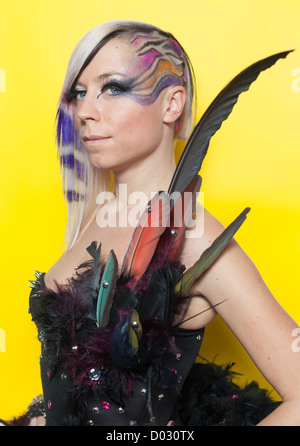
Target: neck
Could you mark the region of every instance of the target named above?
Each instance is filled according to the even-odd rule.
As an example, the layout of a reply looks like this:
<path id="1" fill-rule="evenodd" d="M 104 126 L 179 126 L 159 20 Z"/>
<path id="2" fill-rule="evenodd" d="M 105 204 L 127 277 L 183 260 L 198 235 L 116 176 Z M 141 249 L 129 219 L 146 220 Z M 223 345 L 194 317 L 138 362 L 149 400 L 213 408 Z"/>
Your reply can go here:
<path id="1" fill-rule="evenodd" d="M 122 200 L 125 198 L 120 196 L 120 192 L 126 190 L 128 198 L 130 194 L 143 193 L 147 198 L 147 202 L 157 191 L 167 191 L 175 170 L 176 165 L 175 164 L 174 151 L 173 147 L 168 147 L 161 150 L 157 151 L 133 164 L 124 170 L 122 171 L 114 172 L 115 188 L 116 201 Z"/>

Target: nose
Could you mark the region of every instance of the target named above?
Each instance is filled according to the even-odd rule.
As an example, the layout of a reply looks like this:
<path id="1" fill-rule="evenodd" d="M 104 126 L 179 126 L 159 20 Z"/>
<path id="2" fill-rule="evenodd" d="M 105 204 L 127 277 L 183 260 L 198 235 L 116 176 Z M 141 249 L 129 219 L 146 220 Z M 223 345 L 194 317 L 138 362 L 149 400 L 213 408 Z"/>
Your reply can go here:
<path id="1" fill-rule="evenodd" d="M 102 120 L 102 115 L 100 109 L 100 103 L 99 103 L 97 95 L 89 95 L 88 92 L 84 98 L 79 100 L 75 112 L 77 116 L 82 123 L 84 123 L 89 120 L 98 121 Z"/>

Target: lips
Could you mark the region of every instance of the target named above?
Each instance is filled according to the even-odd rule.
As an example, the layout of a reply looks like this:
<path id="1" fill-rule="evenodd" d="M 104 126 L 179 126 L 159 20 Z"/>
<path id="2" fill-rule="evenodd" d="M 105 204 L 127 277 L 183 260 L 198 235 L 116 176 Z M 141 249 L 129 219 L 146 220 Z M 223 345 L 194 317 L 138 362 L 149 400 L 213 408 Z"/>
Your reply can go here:
<path id="1" fill-rule="evenodd" d="M 108 137 L 97 135 L 88 135 L 90 136 L 85 136 L 82 138 L 83 142 L 86 147 L 92 149 L 95 145 L 95 147 L 101 144 L 104 144 L 108 139 L 109 141 L 110 137 Z"/>
<path id="2" fill-rule="evenodd" d="M 91 135 L 87 136 L 84 136 L 83 139 L 84 142 L 100 141 L 103 140 L 108 139 L 111 137 L 107 137 L 98 135 Z"/>

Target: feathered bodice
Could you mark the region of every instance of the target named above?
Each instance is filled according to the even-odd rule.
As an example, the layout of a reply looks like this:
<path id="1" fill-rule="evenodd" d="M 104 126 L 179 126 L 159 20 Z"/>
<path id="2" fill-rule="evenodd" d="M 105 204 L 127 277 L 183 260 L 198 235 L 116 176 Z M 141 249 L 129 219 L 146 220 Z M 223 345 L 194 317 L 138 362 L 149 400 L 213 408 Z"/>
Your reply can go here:
<path id="1" fill-rule="evenodd" d="M 182 267 L 178 270 L 170 267 L 155 271 L 145 289 L 132 293 L 129 288 L 122 284 L 123 278 L 117 280 L 106 326 L 100 327 L 97 321 L 96 312 L 89 283 L 92 267 L 87 273 L 79 276 L 67 285 L 59 286 L 57 292 L 47 289 L 43 279 L 44 274 L 36 272 L 37 278 L 30 296 L 30 310 L 33 320 L 37 325 L 39 338 L 42 343 L 41 368 L 46 413 L 47 425 L 165 425 L 171 417 L 178 418 L 174 411 L 177 399 L 186 376 L 196 358 L 203 336 L 203 330 L 195 331 L 185 330 L 173 325 L 171 317 L 177 311 L 165 308 L 155 312 L 156 302 L 167 300 L 162 295 L 173 298 L 171 291 L 177 281 Z"/>

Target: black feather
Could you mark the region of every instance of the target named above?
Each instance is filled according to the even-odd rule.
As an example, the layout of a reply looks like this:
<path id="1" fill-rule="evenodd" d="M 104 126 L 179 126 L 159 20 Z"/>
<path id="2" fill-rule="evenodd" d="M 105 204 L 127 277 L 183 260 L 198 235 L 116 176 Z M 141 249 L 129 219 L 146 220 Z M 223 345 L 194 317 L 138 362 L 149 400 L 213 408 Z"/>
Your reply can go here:
<path id="1" fill-rule="evenodd" d="M 160 322 L 164 325 L 168 326 L 175 316 L 177 306 L 177 302 L 174 290 L 175 285 L 181 276 L 181 272 L 174 268 L 170 267 L 163 267 L 154 270 L 148 282 L 148 284 L 140 303 L 139 313 L 141 320 L 151 320 L 156 317 L 158 317 Z"/>
<path id="2" fill-rule="evenodd" d="M 138 350 L 134 348 L 131 344 L 128 339 L 128 332 L 130 328 L 130 314 L 128 314 L 116 325 L 113 331 L 110 344 L 110 350 L 111 358 L 114 364 L 121 368 L 125 369 L 134 367 L 137 363 L 138 357 Z"/>
<path id="3" fill-rule="evenodd" d="M 100 262 L 101 250 L 101 245 L 100 243 L 97 249 L 97 242 L 93 241 L 86 249 L 92 258 L 89 260 L 79 265 L 76 269 L 76 276 L 71 278 L 71 282 L 74 284 L 78 291 L 78 292 L 87 303 L 91 303 L 92 307 L 90 316 L 94 319 L 96 319 L 96 309 L 98 293 L 100 285 L 100 281 L 102 266 Z"/>
<path id="4" fill-rule="evenodd" d="M 211 138 L 221 126 L 223 121 L 227 119 L 237 101 L 240 94 L 249 89 L 252 82 L 256 80 L 259 74 L 263 71 L 271 67 L 278 59 L 286 57 L 291 51 L 286 51 L 272 55 L 253 64 L 244 70 L 239 74 L 221 91 L 208 108 L 196 126 L 183 152 L 170 184 L 168 192 L 170 194 L 175 191 L 182 192 L 198 173 L 200 169 L 208 148 L 209 144 Z"/>

